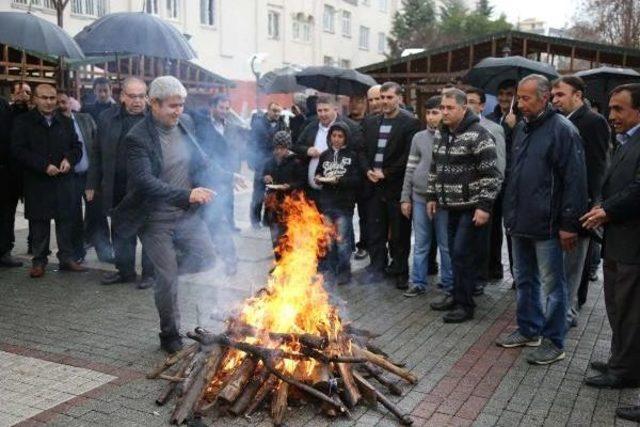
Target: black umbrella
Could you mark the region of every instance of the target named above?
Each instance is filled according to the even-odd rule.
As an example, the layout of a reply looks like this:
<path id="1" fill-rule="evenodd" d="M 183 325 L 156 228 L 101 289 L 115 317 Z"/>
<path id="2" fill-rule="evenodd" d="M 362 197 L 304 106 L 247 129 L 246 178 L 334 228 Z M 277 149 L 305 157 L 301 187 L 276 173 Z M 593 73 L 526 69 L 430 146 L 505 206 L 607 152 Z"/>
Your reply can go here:
<path id="1" fill-rule="evenodd" d="M 0 12 L 0 43 L 9 45 L 15 48 L 36 53 L 59 57 L 64 57 L 74 59 L 79 59 L 84 58 L 83 52 L 74 39 L 61 28 L 56 25 L 34 15 L 30 13 L 18 12 Z"/>
<path id="2" fill-rule="evenodd" d="M 106 15 L 87 26 L 74 37 L 86 55 L 125 54 L 132 54 L 174 59 L 187 60 L 197 57 L 196 53 L 182 34 L 172 25 L 155 16 L 142 12 L 123 12 Z"/>
<path id="3" fill-rule="evenodd" d="M 464 80 L 471 85 L 482 89 L 491 94 L 496 94 L 498 85 L 505 80 L 512 80 L 519 81 L 524 77 L 531 74 L 540 74 L 550 79 L 558 78 L 559 74 L 551 64 L 530 60 L 521 56 L 512 56 L 508 57 L 489 57 L 482 60 L 467 73 Z"/>
<path id="4" fill-rule="evenodd" d="M 586 94 L 587 98 L 600 102 L 608 97 L 609 92 L 614 88 L 622 84 L 640 82 L 640 73 L 628 68 L 620 68 L 603 66 L 598 68 L 576 72 L 575 75 L 581 77 L 584 81 L 586 85 Z"/>
<path id="5" fill-rule="evenodd" d="M 315 89 L 321 92 L 339 95 L 353 96 L 354 95 L 364 95 L 370 87 L 378 83 L 371 77 L 353 70 L 330 66 L 310 66 L 295 74 L 297 83 L 307 87 Z"/>
<path id="6" fill-rule="evenodd" d="M 295 73 L 301 70 L 294 67 L 289 66 L 273 70 L 264 74 L 259 80 L 258 84 L 262 92 L 269 94 L 278 93 L 292 93 L 305 91 L 306 87 L 297 83 Z"/>

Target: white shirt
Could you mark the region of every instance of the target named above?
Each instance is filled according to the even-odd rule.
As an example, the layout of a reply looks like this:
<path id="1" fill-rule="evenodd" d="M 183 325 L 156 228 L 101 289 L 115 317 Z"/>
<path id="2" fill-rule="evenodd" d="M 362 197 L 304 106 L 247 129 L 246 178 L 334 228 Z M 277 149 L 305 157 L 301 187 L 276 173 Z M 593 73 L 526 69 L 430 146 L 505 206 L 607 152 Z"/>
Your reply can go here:
<path id="1" fill-rule="evenodd" d="M 326 127 L 319 123 L 314 143 L 314 147 L 321 153 L 328 149 L 327 139 L 329 128 L 334 124 L 335 120 Z M 319 157 L 315 157 L 310 160 L 308 171 L 308 182 L 311 187 L 319 191 L 322 187 L 317 184 L 314 179 L 316 169 L 319 163 Z"/>

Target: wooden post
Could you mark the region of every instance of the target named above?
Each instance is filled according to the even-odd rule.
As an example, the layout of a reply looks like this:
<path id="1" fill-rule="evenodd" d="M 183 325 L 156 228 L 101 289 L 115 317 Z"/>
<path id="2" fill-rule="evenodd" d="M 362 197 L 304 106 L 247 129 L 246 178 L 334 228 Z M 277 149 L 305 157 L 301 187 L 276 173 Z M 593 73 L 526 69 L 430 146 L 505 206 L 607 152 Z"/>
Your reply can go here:
<path id="1" fill-rule="evenodd" d="M 600 50 L 597 50 L 596 52 L 596 56 L 595 63 L 596 67 L 599 67 L 600 65 Z"/>
<path id="2" fill-rule="evenodd" d="M 547 43 L 546 56 L 546 62 L 549 63 L 550 59 L 550 54 L 551 48 L 550 43 Z"/>
<path id="3" fill-rule="evenodd" d="M 528 49 L 528 41 L 525 37 L 523 40 L 523 48 L 522 46 L 523 51 L 522 56 L 526 58 L 527 57 Z"/>
<path id="4" fill-rule="evenodd" d="M 474 57 L 474 46 L 472 43 L 469 48 L 469 64 L 468 68 L 470 69 L 473 67 Z"/>
<path id="5" fill-rule="evenodd" d="M 571 51 L 570 64 L 569 69 L 572 73 L 573 72 L 575 55 L 575 46 L 572 46 Z"/>
<path id="6" fill-rule="evenodd" d="M 622 63 L 622 67 L 626 67 L 627 59 L 627 54 L 625 53 L 623 54 Z"/>
<path id="7" fill-rule="evenodd" d="M 138 70 L 140 78 L 142 78 L 144 81 L 144 78 L 146 74 L 145 57 L 144 55 L 140 55 L 139 58 L 139 70 Z"/>
<path id="8" fill-rule="evenodd" d="M 447 73 L 449 73 L 451 72 L 452 60 L 452 53 L 451 49 L 448 53 L 447 60 Z"/>
<path id="9" fill-rule="evenodd" d="M 494 38 L 492 38 L 491 43 L 491 56 L 494 57 L 496 56 L 497 46 L 496 39 Z"/>
<path id="10" fill-rule="evenodd" d="M 427 74 L 430 74 L 431 72 L 431 55 L 428 55 L 427 60 L 427 71 L 426 69 Z"/>

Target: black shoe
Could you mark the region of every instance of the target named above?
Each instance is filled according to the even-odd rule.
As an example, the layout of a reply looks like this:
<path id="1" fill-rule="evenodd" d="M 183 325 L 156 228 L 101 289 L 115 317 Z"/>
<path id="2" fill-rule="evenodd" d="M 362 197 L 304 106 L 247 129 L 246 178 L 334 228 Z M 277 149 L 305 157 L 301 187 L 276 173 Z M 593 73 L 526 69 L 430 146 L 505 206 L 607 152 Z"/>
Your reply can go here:
<path id="1" fill-rule="evenodd" d="M 591 370 L 592 369 L 603 374 L 607 372 L 608 372 L 608 363 L 600 361 L 594 361 L 590 363 Z"/>
<path id="2" fill-rule="evenodd" d="M 140 290 L 147 289 L 153 287 L 155 283 L 153 277 L 142 277 L 140 281 L 137 285 L 137 289 L 142 289 Z"/>
<path id="3" fill-rule="evenodd" d="M 482 284 L 477 284 L 474 288 L 474 289 L 472 293 L 473 296 L 480 296 L 484 294 L 484 285 Z"/>
<path id="4" fill-rule="evenodd" d="M 596 376 L 590 377 L 585 380 L 586 385 L 598 388 L 610 388 L 614 389 L 627 388 L 635 388 L 640 385 L 640 381 L 622 378 L 608 372 Z"/>
<path id="5" fill-rule="evenodd" d="M 616 409 L 616 415 L 621 418 L 632 421 L 640 422 L 640 405 L 636 405 L 638 406 L 620 407 Z"/>
<path id="6" fill-rule="evenodd" d="M 473 319 L 473 312 L 465 309 L 461 307 L 458 307 L 450 311 L 442 317 L 444 323 L 461 323 Z"/>
<path id="7" fill-rule="evenodd" d="M 161 349 L 169 354 L 173 354 L 179 351 L 183 348 L 183 343 L 181 337 L 169 339 L 166 338 L 164 339 L 162 338 L 160 339 L 161 343 Z"/>
<path id="8" fill-rule="evenodd" d="M 0 267 L 14 268 L 23 266 L 23 262 L 22 262 L 11 256 L 10 252 L 6 252 L 1 258 L 0 256 Z"/>
<path id="9" fill-rule="evenodd" d="M 434 311 L 448 311 L 453 309 L 457 306 L 452 296 L 447 294 L 440 299 L 431 303 L 430 306 Z"/>
<path id="10" fill-rule="evenodd" d="M 408 276 L 404 275 L 400 275 L 395 277 L 395 284 L 396 288 L 402 290 L 406 290 L 409 288 L 408 281 Z"/>
<path id="11" fill-rule="evenodd" d="M 123 275 L 119 272 L 110 272 L 104 274 L 101 280 L 101 285 L 110 285 L 122 283 L 126 283 L 135 282 L 136 278 L 136 274 L 135 273 L 128 275 Z"/>
<path id="12" fill-rule="evenodd" d="M 384 274 L 389 277 L 394 277 L 402 274 L 403 273 L 392 266 L 389 266 L 384 269 Z"/>

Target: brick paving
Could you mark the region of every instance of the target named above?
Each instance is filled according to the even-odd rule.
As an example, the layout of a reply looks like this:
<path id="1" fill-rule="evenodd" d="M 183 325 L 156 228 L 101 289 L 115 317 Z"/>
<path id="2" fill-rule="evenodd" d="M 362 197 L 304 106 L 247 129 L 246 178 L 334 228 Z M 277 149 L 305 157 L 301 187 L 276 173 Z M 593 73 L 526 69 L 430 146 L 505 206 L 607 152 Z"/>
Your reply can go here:
<path id="1" fill-rule="evenodd" d="M 395 359 L 404 362 L 421 380 L 414 386 L 402 383 L 403 397 L 390 397 L 415 420 L 414 425 L 475 425 L 480 426 L 637 425 L 613 418 L 617 405 L 635 403 L 639 390 L 596 390 L 582 385 L 590 360 L 606 360 L 610 335 L 605 313 L 601 282 L 593 283 L 589 299 L 582 311 L 578 328 L 571 329 L 567 342 L 567 359 L 547 367 L 529 366 L 523 358 L 526 351 L 500 349 L 493 344 L 496 337 L 513 329 L 515 294 L 506 283 L 487 286 L 485 295 L 477 299 L 478 307 L 474 321 L 459 325 L 445 325 L 427 304 L 438 295 L 432 288 L 425 296 L 407 299 L 389 284 L 363 284 L 358 281 L 363 262 L 355 262 L 356 282 L 347 287 L 332 290 L 333 301 L 340 306 L 344 316 L 359 326 L 381 334 L 375 342 Z M 158 346 L 157 321 L 151 290 L 138 290 L 129 285 L 103 286 L 98 285 L 101 269 L 110 267 L 89 258 L 88 265 L 95 267 L 86 274 L 56 273 L 53 259 L 43 280 L 29 280 L 26 268 L 0 271 L 0 356 L 6 353 L 89 370 L 109 381 L 88 391 L 82 389 L 70 390 L 68 400 L 51 407 L 39 407 L 35 400 L 20 403 L 39 411 L 19 425 L 57 425 L 61 426 L 126 425 L 167 426 L 172 404 L 159 408 L 153 403 L 165 382 L 144 379 L 144 373 L 164 358 Z M 236 237 L 241 259 L 238 276 L 228 280 L 219 269 L 208 275 L 195 275 L 181 279 L 180 299 L 184 331 L 202 324 L 214 330 L 222 327 L 208 315 L 213 311 L 224 312 L 263 285 L 271 262 L 268 232 L 246 230 L 248 224 L 239 216 L 239 225 L 246 229 Z M 287 425 L 334 426 L 396 426 L 396 420 L 381 407 L 374 409 L 362 406 L 353 411 L 351 419 L 328 420 L 314 407 L 295 408 L 288 412 Z M 261 412 L 250 420 L 229 418 L 207 421 L 213 425 L 271 425 L 268 416 Z M 4 371 L 0 379 L 0 420 L 8 419 L 16 399 L 7 392 Z M 237 213 L 245 214 L 250 195 L 245 192 L 237 197 Z M 17 254 L 23 256 L 26 231 L 19 228 Z M 26 390 L 31 380 L 22 378 Z"/>

